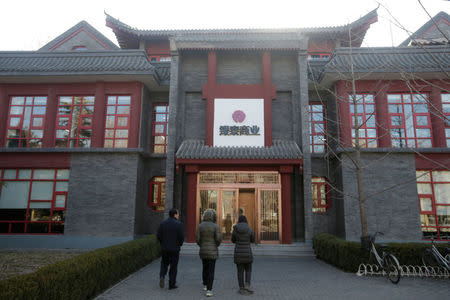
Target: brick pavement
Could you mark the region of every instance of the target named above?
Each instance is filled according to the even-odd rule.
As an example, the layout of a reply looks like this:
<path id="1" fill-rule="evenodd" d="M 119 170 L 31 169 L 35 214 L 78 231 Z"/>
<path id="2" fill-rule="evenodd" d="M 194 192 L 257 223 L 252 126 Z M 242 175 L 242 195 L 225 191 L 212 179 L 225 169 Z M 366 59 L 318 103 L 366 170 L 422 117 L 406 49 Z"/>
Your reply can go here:
<path id="1" fill-rule="evenodd" d="M 352 273 L 345 273 L 323 262 L 312 257 L 281 258 L 269 257 L 255 257 L 252 276 L 252 285 L 256 293 L 252 295 L 241 295 L 237 293 L 237 276 L 232 257 L 221 257 L 217 262 L 213 289 L 214 295 L 213 299 L 358 299 L 428 299 L 447 299 L 450 292 L 450 279 L 442 279 L 402 278 L 398 285 L 393 285 L 384 277 L 359 277 Z M 98 297 L 97 300 L 116 299 L 206 299 L 202 290 L 201 277 L 201 261 L 198 256 L 186 255 L 180 257 L 177 281 L 180 288 L 168 291 L 166 282 L 166 289 L 160 289 L 158 280 L 160 260 L 156 261 L 133 274 Z"/>

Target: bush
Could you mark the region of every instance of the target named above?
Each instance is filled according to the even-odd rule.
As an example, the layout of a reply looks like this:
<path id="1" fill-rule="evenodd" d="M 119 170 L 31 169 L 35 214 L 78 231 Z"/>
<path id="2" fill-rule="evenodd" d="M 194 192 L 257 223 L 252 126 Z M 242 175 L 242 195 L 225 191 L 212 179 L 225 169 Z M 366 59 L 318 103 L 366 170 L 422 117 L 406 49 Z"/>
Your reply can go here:
<path id="1" fill-rule="evenodd" d="M 345 271 L 356 272 L 361 262 L 368 262 L 368 251 L 361 249 L 361 244 L 358 242 L 347 241 L 330 234 L 323 233 L 315 236 L 313 240 L 313 245 L 316 256 L 320 259 Z M 389 243 L 385 249 L 385 250 L 394 254 L 399 261 L 400 265 L 420 265 L 422 264 L 421 260 L 422 254 L 426 248 L 430 248 L 430 243 Z M 450 247 L 450 244 L 441 243 L 436 245 L 437 249 L 442 249 L 446 247 Z M 381 256 L 382 251 L 378 245 L 376 245 L 378 251 Z"/>
<path id="2" fill-rule="evenodd" d="M 0 299 L 91 299 L 106 289 L 149 263 L 160 256 L 160 245 L 155 235 L 150 236 L 110 247 L 99 249 L 50 265 L 42 267 L 36 272 L 11 278 L 0 282 Z"/>

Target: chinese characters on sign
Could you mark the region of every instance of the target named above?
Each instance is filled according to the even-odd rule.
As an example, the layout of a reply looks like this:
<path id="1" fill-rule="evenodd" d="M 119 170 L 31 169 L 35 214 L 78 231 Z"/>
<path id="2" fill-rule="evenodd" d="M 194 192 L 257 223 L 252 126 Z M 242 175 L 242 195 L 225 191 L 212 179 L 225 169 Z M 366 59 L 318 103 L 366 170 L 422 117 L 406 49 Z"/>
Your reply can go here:
<path id="1" fill-rule="evenodd" d="M 224 136 L 245 136 L 256 135 L 260 135 L 260 127 L 255 125 L 251 126 L 228 126 L 224 125 L 219 127 L 219 135 Z"/>

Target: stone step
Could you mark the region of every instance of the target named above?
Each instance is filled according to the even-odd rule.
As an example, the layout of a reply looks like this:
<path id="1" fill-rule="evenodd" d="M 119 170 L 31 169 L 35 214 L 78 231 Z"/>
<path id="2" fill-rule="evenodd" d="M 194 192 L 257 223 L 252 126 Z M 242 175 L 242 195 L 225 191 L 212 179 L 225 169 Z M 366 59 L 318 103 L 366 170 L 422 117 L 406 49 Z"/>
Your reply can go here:
<path id="1" fill-rule="evenodd" d="M 251 245 L 252 249 L 253 255 L 258 256 L 274 256 L 287 257 L 314 256 L 314 252 L 311 243 L 294 243 L 292 244 L 265 244 Z M 184 255 L 199 255 L 199 246 L 195 243 L 184 243 L 179 254 Z M 234 252 L 235 245 L 231 243 L 222 243 L 219 247 L 219 256 L 233 256 Z"/>

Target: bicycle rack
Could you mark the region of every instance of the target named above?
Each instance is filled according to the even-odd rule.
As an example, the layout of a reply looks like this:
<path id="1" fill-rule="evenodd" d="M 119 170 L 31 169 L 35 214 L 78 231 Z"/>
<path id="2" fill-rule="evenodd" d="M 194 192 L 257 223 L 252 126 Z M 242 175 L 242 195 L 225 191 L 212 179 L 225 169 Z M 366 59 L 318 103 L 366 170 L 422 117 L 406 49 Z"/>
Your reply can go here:
<path id="1" fill-rule="evenodd" d="M 443 278 L 450 278 L 450 274 L 448 270 L 442 267 L 421 266 L 405 265 L 401 265 L 401 276 L 408 277 L 420 277 Z M 378 265 L 374 264 L 360 264 L 358 270 L 356 274 L 358 276 L 385 276 L 386 272 L 379 267 Z"/>

